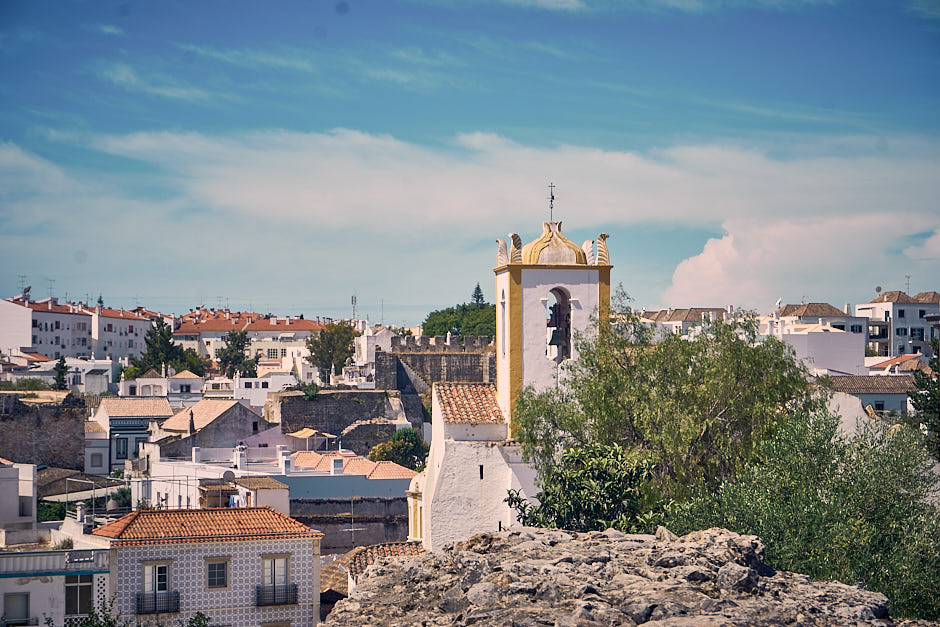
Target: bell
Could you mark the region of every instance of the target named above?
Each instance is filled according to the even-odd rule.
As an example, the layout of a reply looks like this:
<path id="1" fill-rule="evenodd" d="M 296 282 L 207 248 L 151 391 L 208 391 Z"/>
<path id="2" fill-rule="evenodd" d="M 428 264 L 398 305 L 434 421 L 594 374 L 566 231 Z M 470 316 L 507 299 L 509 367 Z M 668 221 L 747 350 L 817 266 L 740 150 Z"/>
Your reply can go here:
<path id="1" fill-rule="evenodd" d="M 550 317 L 547 326 L 552 327 L 559 327 L 561 306 L 557 303 L 550 307 Z"/>
<path id="2" fill-rule="evenodd" d="M 549 345 L 554 346 L 560 346 L 564 345 L 564 338 L 561 330 L 556 328 L 552 333 L 552 335 L 549 341 Z"/>

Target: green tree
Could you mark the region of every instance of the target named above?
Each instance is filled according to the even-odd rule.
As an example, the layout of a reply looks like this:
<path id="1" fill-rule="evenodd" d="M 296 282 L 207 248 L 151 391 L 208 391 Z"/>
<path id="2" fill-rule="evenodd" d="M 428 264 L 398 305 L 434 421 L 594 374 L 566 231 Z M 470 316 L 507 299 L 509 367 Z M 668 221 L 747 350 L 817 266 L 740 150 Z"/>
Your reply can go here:
<path id="1" fill-rule="evenodd" d="M 151 368 L 160 371 L 164 365 L 171 367 L 177 371 L 189 370 L 199 376 L 203 376 L 208 366 L 207 361 L 199 357 L 193 349 L 185 349 L 173 341 L 173 329 L 159 318 L 154 327 L 148 330 L 145 339 L 145 351 L 140 357 L 130 357 L 130 367 L 125 369 L 124 374 L 125 378 L 130 379 L 136 378 Z"/>
<path id="2" fill-rule="evenodd" d="M 931 341 L 933 356 L 928 363 L 933 373 L 914 371 L 914 383 L 917 389 L 909 394 L 910 399 L 915 411 L 913 418 L 927 429 L 928 449 L 935 459 L 940 460 L 940 339 L 935 339 Z"/>
<path id="3" fill-rule="evenodd" d="M 380 443 L 371 449 L 368 458 L 373 461 L 391 461 L 405 467 L 415 470 L 423 469 L 429 450 L 429 446 L 421 437 L 418 431 L 412 428 L 405 428 L 395 432 L 388 441 Z"/>
<path id="4" fill-rule="evenodd" d="M 920 434 L 911 427 L 874 420 L 863 423 L 855 436 L 838 433 L 838 418 L 824 411 L 797 412 L 779 432 L 759 445 L 757 455 L 734 477 L 726 479 L 716 492 L 703 494 L 670 510 L 668 526 L 678 533 L 715 526 L 761 537 L 766 546 L 768 562 L 777 568 L 805 573 L 816 579 L 859 583 L 888 596 L 894 615 L 936 619 L 940 613 L 940 517 L 937 508 L 928 500 L 938 481 Z"/>
<path id="5" fill-rule="evenodd" d="M 485 302 L 483 293 L 478 282 L 471 295 L 470 303 L 460 304 L 443 309 L 430 312 L 427 316 L 422 326 L 424 335 L 431 336 L 443 336 L 449 333 L 454 337 L 461 338 L 466 335 L 473 336 L 486 336 L 494 339 L 496 332 L 496 306 Z"/>
<path id="6" fill-rule="evenodd" d="M 307 360 L 327 375 L 327 385 L 329 381 L 328 375 L 335 372 L 337 368 L 342 368 L 346 361 L 354 353 L 353 339 L 359 335 L 351 326 L 341 323 L 330 323 L 320 330 L 318 334 L 307 339 L 306 346 L 310 354 L 307 356 Z"/>
<path id="7" fill-rule="evenodd" d="M 257 360 L 246 357 L 246 349 L 248 345 L 247 331 L 234 331 L 227 334 L 224 340 L 224 344 L 217 354 L 217 358 L 222 371 L 229 377 L 234 377 L 236 373 L 245 377 L 255 377 L 257 373 Z"/>
<path id="8" fill-rule="evenodd" d="M 0 390 L 12 390 L 33 391 L 46 390 L 50 389 L 49 385 L 41 379 L 37 378 L 22 378 L 14 382 L 0 381 Z"/>
<path id="9" fill-rule="evenodd" d="M 485 300 L 483 292 L 480 285 L 478 281 L 471 295 L 470 304 L 475 305 L 481 305 L 485 304 Z"/>
<path id="10" fill-rule="evenodd" d="M 615 301 L 615 324 L 575 338 L 580 358 L 567 363 L 558 388 L 537 393 L 530 388 L 522 391 L 516 405 L 514 437 L 522 443 L 524 455 L 535 464 L 542 478 L 548 477 L 566 447 L 594 444 L 623 446 L 629 456 L 650 462 L 653 474 L 652 488 L 661 498 L 682 498 L 700 486 L 715 488 L 723 478 L 752 457 L 755 445 L 785 423 L 790 412 L 797 408 L 813 406 L 821 401 L 810 386 L 805 368 L 795 359 L 791 350 L 774 337 L 759 341 L 756 320 L 750 315 L 727 321 L 704 322 L 697 332 L 684 336 L 672 334 L 659 338 L 629 308 L 622 293 Z"/>
<path id="11" fill-rule="evenodd" d="M 558 464 L 551 466 L 542 478 L 543 490 L 536 495 L 539 504 L 533 506 L 516 491 L 510 490 L 506 502 L 516 510 L 519 522 L 527 526 L 548 527 L 580 531 L 603 529 L 613 527 L 628 532 L 647 532 L 655 520 L 660 520 L 644 506 L 644 487 L 651 477 L 650 463 L 631 456 L 618 444 L 605 445 L 594 443 L 566 449 L 562 454 Z"/>
<path id="12" fill-rule="evenodd" d="M 56 362 L 53 370 L 55 374 L 54 379 L 53 389 L 58 390 L 66 390 L 68 387 L 67 377 L 68 371 L 64 355 Z"/>

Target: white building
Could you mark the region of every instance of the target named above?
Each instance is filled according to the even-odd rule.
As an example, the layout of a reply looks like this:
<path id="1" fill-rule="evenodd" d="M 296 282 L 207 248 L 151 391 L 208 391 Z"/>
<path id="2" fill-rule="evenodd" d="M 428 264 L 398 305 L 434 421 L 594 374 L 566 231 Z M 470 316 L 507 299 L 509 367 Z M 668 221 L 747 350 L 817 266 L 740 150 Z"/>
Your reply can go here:
<path id="1" fill-rule="evenodd" d="M 93 360 L 71 357 L 65 357 L 65 364 L 68 369 L 66 380 L 69 390 L 78 393 L 92 395 L 102 394 L 108 392 L 112 381 L 113 363 L 110 359 L 98 360 Z M 50 360 L 34 364 L 18 378 L 33 378 L 40 379 L 52 386 L 55 380 L 57 360 Z"/>
<path id="2" fill-rule="evenodd" d="M 111 359 L 115 362 L 142 355 L 146 345 L 145 340 L 147 332 L 153 327 L 153 323 L 150 319 L 127 310 L 106 308 L 99 304 L 93 309 L 86 310 L 92 317 L 92 327 L 93 353 L 96 359 Z"/>
<path id="3" fill-rule="evenodd" d="M 513 234 L 510 247 L 499 241 L 496 269 L 497 321 L 497 382 L 495 388 L 489 385 L 435 384 L 432 389 L 432 439 L 427 468 L 413 480 L 409 489 L 410 540 L 421 540 L 428 551 L 437 550 L 444 544 L 481 531 L 494 530 L 515 523 L 515 514 L 504 501 L 509 489 L 518 489 L 527 499 L 534 497 L 536 472 L 522 461 L 520 448 L 512 442 L 514 404 L 523 387 L 531 385 L 538 390 L 554 386 L 563 361 L 578 358 L 572 342 L 574 332 L 591 330 L 595 320 L 609 320 L 610 269 L 605 233 L 598 237 L 596 255 L 591 241 L 580 248 L 561 234 L 561 222 L 545 222 L 541 236 L 522 248 L 520 236 Z"/>
<path id="4" fill-rule="evenodd" d="M 27 293 L 11 299 L 0 300 L 0 352 L 7 354 L 19 349 L 29 352 L 35 352 L 57 360 L 60 356 L 87 358 L 93 357 L 93 317 L 74 304 L 60 305 L 57 299 L 51 298 L 32 301 Z"/>
<path id="5" fill-rule="evenodd" d="M 857 316 L 866 318 L 869 326 L 868 346 L 878 354 L 891 357 L 918 352 L 928 354 L 930 340 L 940 337 L 940 332 L 928 322 L 927 317 L 940 311 L 940 295 L 934 296 L 937 292 L 924 292 L 912 297 L 902 291 L 888 291 L 880 294 L 867 304 L 856 305 L 855 310 Z"/>
<path id="6" fill-rule="evenodd" d="M 110 452 L 107 473 L 116 467 L 124 468 L 125 460 L 136 458 L 140 445 L 149 440 L 149 424 L 151 420 L 161 422 L 171 416 L 173 412 L 166 398 L 104 398 L 92 416 L 93 420 L 106 430 L 108 434 Z"/>
<path id="7" fill-rule="evenodd" d="M 36 466 L 31 464 L 19 464 L 0 458 L 0 547 L 15 544 L 36 542 L 36 523 L 37 491 Z"/>
<path id="8" fill-rule="evenodd" d="M 118 618 L 145 624 L 163 624 L 180 619 L 184 624 L 198 611 L 208 616 L 213 625 L 316 625 L 319 619 L 320 533 L 267 506 L 239 509 L 183 510 L 160 511 L 138 510 L 96 529 L 86 539 L 97 541 L 111 552 L 111 576 L 114 582 L 115 610 Z"/>

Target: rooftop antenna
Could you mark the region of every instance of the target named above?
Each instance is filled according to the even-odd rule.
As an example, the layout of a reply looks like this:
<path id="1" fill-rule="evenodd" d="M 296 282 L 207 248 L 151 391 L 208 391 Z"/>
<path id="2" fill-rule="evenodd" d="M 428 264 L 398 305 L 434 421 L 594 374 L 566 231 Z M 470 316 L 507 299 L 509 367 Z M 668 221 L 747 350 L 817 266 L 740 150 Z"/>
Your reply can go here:
<path id="1" fill-rule="evenodd" d="M 17 275 L 18 277 L 19 282 L 20 286 L 20 293 L 22 294 L 26 285 L 26 283 L 27 275 Z"/>
<path id="2" fill-rule="evenodd" d="M 550 198 L 549 196 L 550 204 L 550 221 L 554 220 L 553 219 L 553 205 L 555 197 L 554 194 L 554 189 L 555 187 L 552 181 L 549 185 L 550 191 Z"/>
<path id="3" fill-rule="evenodd" d="M 55 280 L 53 279 L 48 279 L 48 289 L 49 297 L 53 299 L 54 291 L 54 286 Z"/>
<path id="4" fill-rule="evenodd" d="M 351 298 L 352 312 L 352 319 L 355 321 L 357 318 L 357 297 L 354 293 Z"/>
<path id="5" fill-rule="evenodd" d="M 911 275 L 905 275 L 906 279 L 906 293 L 910 294 L 910 283 Z"/>

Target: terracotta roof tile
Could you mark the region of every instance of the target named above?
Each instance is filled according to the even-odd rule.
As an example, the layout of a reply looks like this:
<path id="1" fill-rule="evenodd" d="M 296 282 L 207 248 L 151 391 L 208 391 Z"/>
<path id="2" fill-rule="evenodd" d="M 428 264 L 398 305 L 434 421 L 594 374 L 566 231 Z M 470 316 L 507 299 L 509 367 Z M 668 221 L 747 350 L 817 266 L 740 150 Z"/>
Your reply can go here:
<path id="1" fill-rule="evenodd" d="M 913 376 L 909 375 L 885 376 L 876 375 L 872 376 L 830 376 L 833 391 L 851 394 L 904 394 L 915 390 Z"/>
<path id="2" fill-rule="evenodd" d="M 225 541 L 311 537 L 322 537 L 321 533 L 311 529 L 305 525 L 268 507 L 251 508 L 229 508 L 186 510 L 136 510 L 117 520 L 95 529 L 92 534 L 112 539 L 112 546 L 139 544 L 200 542 L 205 541 Z"/>
<path id="3" fill-rule="evenodd" d="M 151 378 L 158 379 L 163 378 L 161 374 L 157 372 L 154 368 L 149 368 L 146 372 L 136 378 L 141 379 Z"/>
<path id="4" fill-rule="evenodd" d="M 411 557 L 423 553 L 424 549 L 420 542 L 396 542 L 357 547 L 340 559 L 353 578 L 357 580 L 360 575 L 371 565 L 381 558 L 398 557 Z"/>
<path id="5" fill-rule="evenodd" d="M 940 293 L 933 291 L 927 292 L 922 292 L 915 295 L 914 298 L 917 302 L 928 304 L 926 303 L 940 304 Z"/>
<path id="6" fill-rule="evenodd" d="M 99 405 L 99 410 L 105 410 L 110 418 L 123 416 L 138 417 L 169 417 L 173 413 L 167 398 L 103 398 Z"/>
<path id="7" fill-rule="evenodd" d="M 325 326 L 315 320 L 299 319 L 291 319 L 289 323 L 283 318 L 271 318 L 269 319 L 260 319 L 253 322 L 247 326 L 246 330 L 250 332 L 257 332 L 274 331 L 278 332 L 301 331 L 321 331 Z"/>
<path id="8" fill-rule="evenodd" d="M 340 569 L 341 564 L 340 560 L 335 560 L 321 567 L 320 576 L 320 595 L 332 591 L 344 597 L 348 595 L 348 574 Z"/>
<path id="9" fill-rule="evenodd" d="M 39 302 L 31 301 L 27 303 L 22 300 L 8 299 L 9 301 L 21 306 L 25 306 L 35 311 L 86 316 L 90 316 L 90 314 L 83 312 L 79 307 L 66 305 L 52 304 L 48 302 Z"/>
<path id="10" fill-rule="evenodd" d="M 433 389 L 438 397 L 442 413 L 442 417 L 445 422 L 464 424 L 500 424 L 505 422 L 504 418 L 497 402 L 495 386 L 490 384 L 435 383 Z"/>
<path id="11" fill-rule="evenodd" d="M 308 469 L 321 472 L 330 472 L 332 467 L 332 460 L 338 457 L 343 459 L 343 474 L 365 476 L 369 479 L 410 479 L 418 473 L 390 461 L 374 462 L 363 457 L 350 453 L 339 453 L 335 451 L 320 453 L 313 451 L 297 451 L 292 456 L 292 463 L 295 467 Z"/>
<path id="12" fill-rule="evenodd" d="M 917 301 L 904 292 L 899 290 L 882 292 L 869 302 L 872 303 L 892 302 L 903 303 L 915 303 Z"/>
<path id="13" fill-rule="evenodd" d="M 922 355 L 914 353 L 900 355 L 896 357 L 870 366 L 869 369 L 886 369 L 890 367 L 907 361 L 913 359 L 918 359 L 922 357 Z"/>
<path id="14" fill-rule="evenodd" d="M 174 335 L 188 335 L 199 334 L 203 332 L 220 332 L 243 331 L 248 325 L 248 320 L 220 319 L 215 318 L 197 322 L 188 321 L 181 324 L 181 326 L 174 331 Z"/>
<path id="15" fill-rule="evenodd" d="M 804 303 L 802 304 L 788 304 L 778 308 L 777 313 L 782 317 L 787 316 L 810 317 L 843 317 L 847 315 L 842 311 L 828 303 Z"/>
<path id="16" fill-rule="evenodd" d="M 200 376 L 195 374 L 188 370 L 183 371 L 175 374 L 169 378 L 176 379 L 203 379 Z"/>
<path id="17" fill-rule="evenodd" d="M 91 420 L 86 420 L 84 423 L 84 433 L 107 433 L 103 426 L 96 422 Z"/>
<path id="18" fill-rule="evenodd" d="M 194 428 L 198 431 L 220 417 L 239 403 L 234 400 L 202 399 L 193 405 L 183 409 L 165 421 L 160 427 L 164 430 L 184 432 L 188 430 L 190 414 L 193 415 Z"/>
<path id="19" fill-rule="evenodd" d="M 141 316 L 131 311 L 106 308 L 102 308 L 100 316 L 110 318 L 118 318 L 137 321 L 150 322 L 149 318 Z"/>
<path id="20" fill-rule="evenodd" d="M 412 479 L 417 473 L 417 472 L 391 461 L 374 462 L 375 466 L 366 476 L 370 479 Z"/>
<path id="21" fill-rule="evenodd" d="M 235 484 L 250 490 L 267 489 L 281 489 L 286 490 L 290 488 L 287 485 L 271 477 L 263 476 L 243 476 L 235 479 Z"/>

